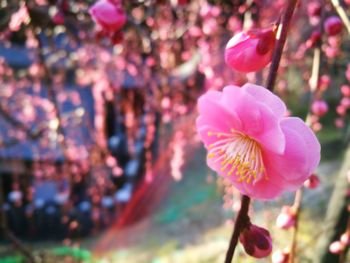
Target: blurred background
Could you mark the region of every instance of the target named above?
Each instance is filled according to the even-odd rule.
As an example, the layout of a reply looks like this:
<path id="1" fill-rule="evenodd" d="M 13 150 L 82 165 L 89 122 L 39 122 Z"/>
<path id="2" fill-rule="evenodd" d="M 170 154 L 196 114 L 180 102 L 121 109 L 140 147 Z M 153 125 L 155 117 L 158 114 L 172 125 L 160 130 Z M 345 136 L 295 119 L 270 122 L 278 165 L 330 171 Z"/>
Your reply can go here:
<path id="1" fill-rule="evenodd" d="M 131 262 L 172 263 L 223 262 L 233 226 L 233 220 L 240 205 L 239 193 L 206 166 L 206 153 L 195 130 L 197 98 L 207 90 L 221 90 L 225 85 L 234 84 L 240 86 L 247 82 L 264 85 L 269 67 L 257 73 L 242 74 L 234 71 L 224 64 L 225 43 L 235 34 L 243 30 L 272 27 L 278 20 L 287 1 L 277 0 L 124 0 L 71 0 L 0 0 L 0 262 Z M 340 258 L 346 259 L 346 249 L 340 256 L 329 253 L 328 246 L 349 228 L 347 205 L 348 188 L 347 181 L 350 176 L 349 123 L 350 96 L 349 35 L 345 28 L 336 36 L 324 35 L 321 29 L 324 18 L 338 14 L 330 1 L 299 1 L 291 27 L 278 75 L 275 91 L 287 104 L 292 115 L 308 118 L 322 145 L 322 161 L 315 175 L 320 183 L 305 186 L 300 218 L 297 255 L 298 262 L 336 262 Z M 283 251 L 290 243 L 291 230 L 280 229 L 275 223 L 282 206 L 293 205 L 294 193 L 288 193 L 273 202 L 254 202 L 253 221 L 269 229 L 273 237 L 274 252 Z M 310 79 L 313 73 L 315 49 L 321 53 L 316 91 L 310 90 Z M 273 258 L 258 260 L 248 257 L 239 246 L 234 262 L 272 262 Z M 315 100 L 326 102 L 327 110 L 323 113 L 309 108 Z M 339 4 L 346 13 L 349 9 L 349 0 Z"/>

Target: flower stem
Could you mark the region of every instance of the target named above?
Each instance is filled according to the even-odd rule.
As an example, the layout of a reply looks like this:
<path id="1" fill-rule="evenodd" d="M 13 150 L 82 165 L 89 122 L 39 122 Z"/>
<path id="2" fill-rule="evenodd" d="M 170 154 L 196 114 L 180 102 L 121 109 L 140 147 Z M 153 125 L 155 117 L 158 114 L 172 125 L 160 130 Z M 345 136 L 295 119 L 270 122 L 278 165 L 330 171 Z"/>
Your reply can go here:
<path id="1" fill-rule="evenodd" d="M 241 207 L 236 219 L 233 232 L 231 238 L 228 250 L 227 251 L 226 256 L 225 263 L 231 263 L 234 253 L 235 249 L 237 245 L 239 236 L 241 232 L 247 225 L 249 221 L 249 217 L 248 214 L 250 202 L 251 198 L 243 194 L 241 202 Z"/>
<path id="2" fill-rule="evenodd" d="M 283 50 L 287 37 L 289 27 L 296 5 L 298 1 L 296 0 L 289 0 L 282 18 L 282 21 L 279 27 L 279 29 L 277 35 L 277 40 L 276 47 L 274 51 L 267 81 L 267 83 L 266 88 L 271 91 L 273 91 L 275 82 L 276 81 L 278 69 L 280 62 Z"/>
<path id="3" fill-rule="evenodd" d="M 302 200 L 303 192 L 303 188 L 301 188 L 296 192 L 295 199 L 294 204 L 293 204 L 295 211 L 296 215 L 295 216 L 295 224 L 293 230 L 291 247 L 290 248 L 289 263 L 293 263 L 294 262 L 296 249 L 297 239 L 298 228 L 300 209 L 301 211 Z"/>

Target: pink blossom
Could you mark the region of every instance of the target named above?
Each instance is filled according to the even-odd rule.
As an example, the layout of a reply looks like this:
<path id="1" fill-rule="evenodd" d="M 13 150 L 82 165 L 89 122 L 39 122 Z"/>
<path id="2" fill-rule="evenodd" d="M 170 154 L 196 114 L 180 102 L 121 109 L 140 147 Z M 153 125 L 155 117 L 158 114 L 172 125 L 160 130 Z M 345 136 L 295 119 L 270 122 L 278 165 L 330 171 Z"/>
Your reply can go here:
<path id="1" fill-rule="evenodd" d="M 332 16 L 328 18 L 327 18 L 325 22 L 324 23 L 324 28 L 328 35 L 329 34 L 331 36 L 337 35 L 337 34 L 341 33 L 343 26 L 342 22 L 340 18 L 336 16 Z"/>
<path id="2" fill-rule="evenodd" d="M 311 129 L 307 127 L 301 119 L 294 117 L 285 117 L 286 107 L 281 99 L 263 87 L 248 83 L 241 88 L 232 85 L 224 87 L 223 92 L 215 91 L 209 91 L 198 99 L 199 116 L 196 122 L 198 132 L 208 151 L 207 160 L 208 166 L 221 176 L 227 178 L 241 193 L 257 199 L 274 199 L 284 191 L 292 191 L 298 189 L 312 173 L 319 163 L 320 157 L 320 145 Z"/>
<path id="3" fill-rule="evenodd" d="M 345 126 L 344 119 L 342 118 L 337 118 L 335 121 L 335 126 L 338 128 L 343 128 Z"/>
<path id="4" fill-rule="evenodd" d="M 333 254 L 337 254 L 341 253 L 344 249 L 344 245 L 339 241 L 334 241 L 329 247 L 329 251 Z"/>
<path id="5" fill-rule="evenodd" d="M 345 74 L 346 78 L 350 83 L 350 64 L 347 64 L 347 68 Z"/>
<path id="6" fill-rule="evenodd" d="M 243 72 L 252 72 L 260 70 L 271 62 L 272 54 L 274 49 L 275 41 L 275 33 L 273 29 L 257 30 L 253 30 L 246 32 L 241 32 L 234 36 L 230 40 L 227 44 L 225 52 L 225 60 L 228 65 L 235 70 Z"/>
<path id="7" fill-rule="evenodd" d="M 330 76 L 328 75 L 322 75 L 320 78 L 319 85 L 318 89 L 321 91 L 323 91 L 327 90 L 330 84 Z"/>
<path id="8" fill-rule="evenodd" d="M 341 116 L 345 116 L 347 109 L 344 105 L 341 104 L 336 107 L 336 112 Z"/>
<path id="9" fill-rule="evenodd" d="M 345 246 L 349 246 L 350 244 L 350 236 L 348 232 L 346 232 L 342 234 L 340 238 L 340 242 Z"/>
<path id="10" fill-rule="evenodd" d="M 282 209 L 281 213 L 278 216 L 276 220 L 276 225 L 278 228 L 285 229 L 289 229 L 289 228 L 294 226 L 295 224 L 295 209 L 294 211 L 293 207 L 287 206 L 283 206 Z"/>
<path id="11" fill-rule="evenodd" d="M 63 12 L 60 12 L 60 11 L 56 13 L 52 18 L 53 23 L 57 25 L 63 25 L 65 21 L 65 18 Z"/>
<path id="12" fill-rule="evenodd" d="M 321 4 L 318 2 L 314 2 L 316 1 L 308 3 L 307 8 L 307 12 L 309 16 L 320 16 L 321 12 Z"/>
<path id="13" fill-rule="evenodd" d="M 247 228 L 242 231 L 239 237 L 239 239 L 244 248 L 247 254 L 256 258 L 261 258 L 266 257 L 271 253 L 272 249 L 272 240 L 269 232 L 265 229 L 252 224 L 250 224 Z"/>
<path id="14" fill-rule="evenodd" d="M 346 108 L 349 109 L 350 107 L 350 98 L 346 97 L 345 97 L 341 99 L 340 104 Z"/>
<path id="15" fill-rule="evenodd" d="M 119 5 L 114 4 L 110 1 L 106 0 L 100 0 L 94 4 L 90 9 L 89 12 L 92 17 L 96 22 L 98 24 L 105 30 L 111 32 L 118 31 L 123 27 L 126 22 L 127 18 L 125 13 Z"/>
<path id="16" fill-rule="evenodd" d="M 313 102 L 311 108 L 312 113 L 320 117 L 324 116 L 328 111 L 328 104 L 323 100 L 317 100 Z"/>
<path id="17" fill-rule="evenodd" d="M 309 189 L 314 189 L 318 187 L 320 183 L 320 179 L 319 178 L 316 174 L 312 174 L 304 183 L 304 187 L 308 188 Z"/>
<path id="18" fill-rule="evenodd" d="M 350 87 L 347 85 L 342 85 L 341 87 L 341 91 L 342 95 L 346 97 L 350 97 Z"/>
<path id="19" fill-rule="evenodd" d="M 309 38 L 306 43 L 306 45 L 308 48 L 315 47 L 316 43 L 321 40 L 321 35 L 319 31 L 314 31 Z"/>

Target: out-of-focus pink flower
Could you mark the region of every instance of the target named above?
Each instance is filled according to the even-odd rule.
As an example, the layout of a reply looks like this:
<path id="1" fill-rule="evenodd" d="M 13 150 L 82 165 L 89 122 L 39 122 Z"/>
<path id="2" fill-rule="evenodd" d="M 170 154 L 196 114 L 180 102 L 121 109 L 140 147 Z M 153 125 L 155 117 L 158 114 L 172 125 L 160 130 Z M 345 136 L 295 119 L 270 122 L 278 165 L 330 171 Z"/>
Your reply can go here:
<path id="1" fill-rule="evenodd" d="M 349 109 L 350 107 L 350 98 L 346 97 L 345 97 L 341 99 L 340 104 L 346 108 Z"/>
<path id="2" fill-rule="evenodd" d="M 296 214 L 294 209 L 292 208 L 294 207 L 287 206 L 283 206 L 282 209 L 281 213 L 278 216 L 276 220 L 276 225 L 278 228 L 285 229 L 289 229 L 289 228 L 294 226 L 295 224 L 295 216 Z"/>
<path id="3" fill-rule="evenodd" d="M 339 104 L 336 108 L 336 112 L 341 116 L 345 116 L 347 109 L 346 107 L 340 104 L 340 106 Z"/>
<path id="4" fill-rule="evenodd" d="M 275 263 L 288 263 L 289 259 L 289 253 L 285 251 L 278 250 L 276 251 L 272 254 L 272 262 Z"/>
<path id="5" fill-rule="evenodd" d="M 307 12 L 309 16 L 320 16 L 321 12 L 321 4 L 319 2 L 313 1 L 315 2 L 309 2 L 307 6 Z"/>
<path id="6" fill-rule="evenodd" d="M 349 246 L 350 244 L 350 236 L 348 232 L 346 232 L 342 234 L 340 238 L 340 242 L 345 246 Z"/>
<path id="7" fill-rule="evenodd" d="M 347 64 L 347 68 L 345 74 L 346 78 L 350 83 L 350 64 Z"/>
<path id="8" fill-rule="evenodd" d="M 350 97 L 350 87 L 347 85 L 342 85 L 340 89 L 341 89 L 341 91 L 342 95 L 346 97 Z"/>
<path id="9" fill-rule="evenodd" d="M 320 122 L 316 122 L 314 123 L 313 123 L 311 127 L 313 131 L 318 132 L 322 129 L 323 126 L 322 125 Z"/>
<path id="10" fill-rule="evenodd" d="M 171 3 L 174 7 L 179 6 L 183 6 L 187 4 L 188 4 L 188 0 L 171 0 Z"/>
<path id="11" fill-rule="evenodd" d="M 338 254 L 342 252 L 344 250 L 345 246 L 339 241 L 334 241 L 329 247 L 329 251 L 333 254 Z"/>
<path id="12" fill-rule="evenodd" d="M 261 258 L 269 256 L 272 250 L 272 240 L 269 232 L 265 229 L 252 224 L 250 224 L 247 228 L 242 231 L 239 237 L 239 239 L 245 250 L 247 254 L 256 258 Z"/>
<path id="13" fill-rule="evenodd" d="M 323 75 L 320 77 L 318 89 L 321 91 L 323 91 L 327 90 L 330 84 L 330 82 L 331 80 L 329 75 Z"/>
<path id="14" fill-rule="evenodd" d="M 326 46 L 324 50 L 325 54 L 328 58 L 334 58 L 338 56 L 339 54 L 339 50 L 340 49 L 336 48 L 330 46 Z"/>
<path id="15" fill-rule="evenodd" d="M 313 31 L 309 39 L 307 40 L 306 45 L 309 49 L 310 48 L 315 46 L 317 42 L 321 40 L 321 35 L 319 31 Z"/>
<path id="16" fill-rule="evenodd" d="M 335 121 L 335 126 L 338 128 L 343 128 L 345 126 L 344 119 L 342 118 L 337 118 Z"/>
<path id="17" fill-rule="evenodd" d="M 328 111 L 328 104 L 323 100 L 317 100 L 313 102 L 311 108 L 312 113 L 320 117 L 324 116 Z"/>
<path id="18" fill-rule="evenodd" d="M 18 31 L 20 28 L 22 24 L 28 24 L 30 20 L 30 18 L 26 5 L 22 5 L 17 12 L 13 13 L 11 16 L 11 18 L 9 24 L 9 29 L 12 31 Z"/>
<path id="19" fill-rule="evenodd" d="M 275 38 L 275 31 L 271 28 L 272 29 L 257 30 L 253 30 L 246 32 L 241 32 L 235 35 L 227 44 L 225 52 L 225 60 L 228 65 L 235 70 L 243 72 L 254 72 L 260 70 L 270 63 L 271 61 L 276 39 Z"/>
<path id="20" fill-rule="evenodd" d="M 65 18 L 63 12 L 60 12 L 60 11 L 56 13 L 52 18 L 53 23 L 57 25 L 63 25 L 65 21 Z"/>
<path id="21" fill-rule="evenodd" d="M 114 31 L 118 31 L 123 27 L 126 22 L 127 18 L 125 13 L 123 9 L 119 5 L 115 4 L 108 0 L 100 0 L 94 4 L 89 10 L 89 12 L 92 17 L 104 30 L 114 32 Z"/>
<path id="22" fill-rule="evenodd" d="M 328 35 L 333 36 L 338 34 L 341 33 L 343 26 L 342 22 L 340 18 L 336 16 L 332 16 L 328 18 L 327 18 L 325 22 L 324 23 L 324 28 Z"/>
<path id="23" fill-rule="evenodd" d="M 207 160 L 208 166 L 222 176 L 228 179 L 241 193 L 257 199 L 272 199 L 278 196 L 284 191 L 292 191 L 298 189 L 312 173 L 319 163 L 320 157 L 320 145 L 311 129 L 300 119 L 295 117 L 285 117 L 286 107 L 281 99 L 263 87 L 247 83 L 243 87 L 231 86 L 224 87 L 223 92 L 215 91 L 209 91 L 198 99 L 199 116 L 196 122 L 198 132 L 208 151 Z"/>
<path id="24" fill-rule="evenodd" d="M 314 189 L 318 187 L 320 183 L 320 179 L 319 178 L 316 174 L 312 174 L 304 183 L 304 187 L 308 188 L 309 189 Z"/>

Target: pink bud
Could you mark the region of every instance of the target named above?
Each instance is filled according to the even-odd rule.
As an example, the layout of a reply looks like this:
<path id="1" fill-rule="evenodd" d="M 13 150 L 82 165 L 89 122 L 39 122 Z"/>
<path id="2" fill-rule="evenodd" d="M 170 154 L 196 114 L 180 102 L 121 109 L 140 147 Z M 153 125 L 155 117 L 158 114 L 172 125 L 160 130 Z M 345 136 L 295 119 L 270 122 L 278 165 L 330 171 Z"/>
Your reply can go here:
<path id="1" fill-rule="evenodd" d="M 304 186 L 309 189 L 314 189 L 318 187 L 320 183 L 319 177 L 315 174 L 313 174 L 304 182 Z"/>
<path id="2" fill-rule="evenodd" d="M 332 16 L 328 18 L 327 18 L 325 22 L 324 23 L 324 28 L 328 35 L 333 36 L 339 34 L 342 30 L 343 26 L 342 22 L 340 18 L 336 16 Z"/>
<path id="3" fill-rule="evenodd" d="M 336 108 L 336 112 L 341 116 L 345 116 L 347 108 L 346 107 L 342 105 L 338 105 Z"/>
<path id="4" fill-rule="evenodd" d="M 347 85 L 342 85 L 340 89 L 341 89 L 341 91 L 342 95 L 346 97 L 350 97 L 350 87 Z"/>
<path id="5" fill-rule="evenodd" d="M 310 2 L 309 4 L 308 2 L 307 8 L 307 12 L 309 16 L 320 16 L 321 12 L 321 6 L 319 2 Z"/>
<path id="6" fill-rule="evenodd" d="M 347 64 L 347 68 L 345 74 L 346 78 L 350 83 L 350 64 Z"/>
<path id="7" fill-rule="evenodd" d="M 350 237 L 349 233 L 345 232 L 345 233 L 341 235 L 340 242 L 345 246 L 349 246 L 350 244 Z"/>
<path id="8" fill-rule="evenodd" d="M 313 31 L 309 39 L 307 40 L 306 45 L 308 48 L 315 47 L 316 43 L 321 40 L 321 35 L 319 31 Z"/>
<path id="9" fill-rule="evenodd" d="M 279 250 L 275 251 L 272 255 L 272 262 L 275 263 L 288 263 L 289 259 L 289 253 L 284 251 Z"/>
<path id="10" fill-rule="evenodd" d="M 275 43 L 275 33 L 273 29 L 256 30 L 252 30 L 247 32 L 241 32 L 234 36 L 227 44 L 225 52 L 225 60 L 228 65 L 235 70 L 243 72 L 254 72 L 260 70 L 270 63 Z"/>
<path id="11" fill-rule="evenodd" d="M 57 12 L 52 18 L 53 23 L 57 25 L 63 25 L 65 20 L 64 15 L 62 12 Z"/>
<path id="12" fill-rule="evenodd" d="M 117 5 L 107 0 L 100 0 L 94 4 L 89 10 L 89 12 L 92 17 L 96 22 L 98 24 L 105 30 L 114 32 L 119 30 L 123 27 L 127 20 L 125 12 L 121 9 L 120 5 Z"/>
<path id="13" fill-rule="evenodd" d="M 337 254 L 341 253 L 344 249 L 344 245 L 339 241 L 334 241 L 329 247 L 329 251 L 333 254 Z"/>
<path id="14" fill-rule="evenodd" d="M 335 126 L 338 128 L 343 128 L 345 126 L 344 119 L 342 118 L 337 118 L 335 121 Z"/>
<path id="15" fill-rule="evenodd" d="M 241 232 L 239 239 L 245 250 L 247 254 L 256 258 L 261 258 L 269 256 L 272 250 L 272 240 L 269 232 L 265 229 L 252 224 L 251 223 L 248 227 Z"/>
<path id="16" fill-rule="evenodd" d="M 314 132 L 319 132 L 322 128 L 323 127 L 321 123 L 320 122 L 316 122 L 312 124 L 312 127 L 311 127 Z"/>
<path id="17" fill-rule="evenodd" d="M 278 216 L 276 220 L 276 225 L 278 228 L 285 229 L 289 229 L 289 228 L 294 226 L 295 224 L 295 212 L 293 208 L 289 206 L 283 206 L 282 209 L 281 213 Z"/>
<path id="18" fill-rule="evenodd" d="M 349 109 L 350 107 L 350 98 L 346 97 L 345 97 L 341 99 L 340 104 L 346 108 Z"/>
<path id="19" fill-rule="evenodd" d="M 330 76 L 328 75 L 322 75 L 320 78 L 319 82 L 319 86 L 318 89 L 322 91 L 326 90 L 327 89 L 328 89 L 330 82 Z"/>
<path id="20" fill-rule="evenodd" d="M 320 117 L 325 115 L 328 111 L 328 104 L 323 100 L 317 100 L 313 102 L 311 108 L 312 113 Z"/>

